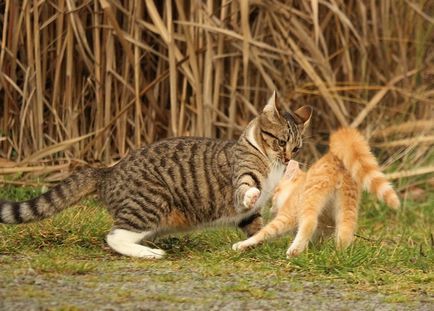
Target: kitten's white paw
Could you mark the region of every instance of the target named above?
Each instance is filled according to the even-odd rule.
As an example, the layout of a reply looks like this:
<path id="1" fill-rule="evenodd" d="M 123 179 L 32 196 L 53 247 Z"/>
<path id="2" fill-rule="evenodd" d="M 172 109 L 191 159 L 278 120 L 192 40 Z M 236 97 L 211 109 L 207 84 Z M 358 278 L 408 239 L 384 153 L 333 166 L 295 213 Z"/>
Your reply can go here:
<path id="1" fill-rule="evenodd" d="M 287 258 L 295 257 L 302 253 L 303 252 L 305 247 L 298 245 L 291 245 L 288 249 L 286 253 Z"/>
<path id="2" fill-rule="evenodd" d="M 252 247 L 257 244 L 255 240 L 251 238 L 249 238 L 249 239 L 235 243 L 234 245 L 233 243 L 232 249 L 236 251 L 243 251 L 247 249 Z"/>
<path id="3" fill-rule="evenodd" d="M 354 235 L 350 233 L 340 232 L 338 232 L 337 235 L 336 241 L 336 245 L 338 250 L 343 250 L 349 247 L 353 241 L 354 239 Z"/>
<path id="4" fill-rule="evenodd" d="M 232 249 L 235 251 L 241 251 L 245 249 L 246 247 L 244 245 L 244 241 L 239 241 L 241 242 L 238 242 L 232 245 Z"/>
<path id="5" fill-rule="evenodd" d="M 254 206 L 260 195 L 260 191 L 259 189 L 255 187 L 250 187 L 246 192 L 244 196 L 243 203 L 244 207 L 248 209 L 250 209 Z"/>

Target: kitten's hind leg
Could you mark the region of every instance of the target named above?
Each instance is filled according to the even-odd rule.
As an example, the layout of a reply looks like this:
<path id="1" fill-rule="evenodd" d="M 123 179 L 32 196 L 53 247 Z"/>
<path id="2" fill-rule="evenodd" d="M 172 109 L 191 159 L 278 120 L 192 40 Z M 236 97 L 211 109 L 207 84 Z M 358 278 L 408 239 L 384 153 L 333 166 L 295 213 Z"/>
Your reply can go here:
<path id="1" fill-rule="evenodd" d="M 143 239 L 149 236 L 152 236 L 154 232 L 152 231 L 138 232 L 122 229 L 114 228 L 107 236 L 106 240 L 108 244 L 112 249 L 121 254 L 127 256 L 144 258 L 151 259 L 158 259 L 162 258 L 165 254 L 164 250 L 158 249 L 154 249 L 143 245 L 137 244 Z"/>
<path id="2" fill-rule="evenodd" d="M 312 187 L 312 191 L 305 193 L 303 199 L 299 203 L 299 221 L 300 221 L 296 235 L 293 241 L 287 251 L 287 257 L 297 256 L 306 249 L 316 230 L 318 225 L 318 220 L 322 210 L 327 202 L 329 198 L 330 186 L 320 186 Z"/>
<path id="3" fill-rule="evenodd" d="M 336 245 L 338 249 L 345 249 L 352 243 L 357 225 L 358 206 L 360 198 L 360 191 L 358 186 L 349 175 L 344 182 L 341 189 L 337 192 L 336 217 Z"/>

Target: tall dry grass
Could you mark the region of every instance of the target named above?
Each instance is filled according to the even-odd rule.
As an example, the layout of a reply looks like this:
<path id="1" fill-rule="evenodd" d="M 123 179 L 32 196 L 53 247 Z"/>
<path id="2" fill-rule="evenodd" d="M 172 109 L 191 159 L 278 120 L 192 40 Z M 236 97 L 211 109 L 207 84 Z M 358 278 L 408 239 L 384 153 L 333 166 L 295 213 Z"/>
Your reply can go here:
<path id="1" fill-rule="evenodd" d="M 398 171 L 417 168 L 430 172 L 434 170 L 428 161 L 434 140 L 434 2 L 429 0 L 343 1 L 339 0 L 283 1 L 272 0 L 266 1 L 138 1 L 113 0 L 85 1 L 62 0 L 56 1 L 7 0 L 1 3 L 0 98 L 0 157 L 0 174 L 22 171 L 35 174 L 64 171 L 77 161 L 110 163 L 122 157 L 131 149 L 168 136 L 191 135 L 233 138 L 261 108 L 273 90 L 277 90 L 291 109 L 307 103 L 313 105 L 315 112 L 305 157 L 317 156 L 324 134 L 344 124 L 359 127 L 372 138 L 373 145 L 383 151 L 386 166 L 393 163 Z M 420 174 L 411 169 L 403 174 Z"/>

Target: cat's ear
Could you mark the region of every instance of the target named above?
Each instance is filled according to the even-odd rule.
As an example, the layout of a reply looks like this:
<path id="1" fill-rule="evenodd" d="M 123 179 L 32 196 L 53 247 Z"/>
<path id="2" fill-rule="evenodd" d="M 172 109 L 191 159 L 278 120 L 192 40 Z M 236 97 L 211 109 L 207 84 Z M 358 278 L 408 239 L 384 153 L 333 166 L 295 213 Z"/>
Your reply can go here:
<path id="1" fill-rule="evenodd" d="M 299 108 L 293 112 L 296 117 L 295 120 L 297 125 L 301 128 L 301 132 L 305 132 L 304 131 L 309 125 L 313 111 L 312 107 L 308 105 L 306 105 Z"/>
<path id="2" fill-rule="evenodd" d="M 276 117 L 281 117 L 281 107 L 280 102 L 276 94 L 276 92 L 275 90 L 269 99 L 265 107 L 263 109 L 263 113 L 266 114 L 273 115 Z"/>

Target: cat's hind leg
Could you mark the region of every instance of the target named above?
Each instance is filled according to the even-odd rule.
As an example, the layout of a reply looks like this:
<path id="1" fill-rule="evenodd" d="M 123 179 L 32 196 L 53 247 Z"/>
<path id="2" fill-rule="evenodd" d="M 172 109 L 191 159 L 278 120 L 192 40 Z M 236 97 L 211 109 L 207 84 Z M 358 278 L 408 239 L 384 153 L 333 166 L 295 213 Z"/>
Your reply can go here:
<path id="1" fill-rule="evenodd" d="M 151 231 L 136 232 L 124 229 L 113 228 L 111 232 L 107 235 L 106 240 L 108 244 L 112 249 L 121 254 L 127 256 L 144 258 L 151 259 L 158 259 L 163 258 L 165 254 L 164 250 L 152 248 L 139 244 L 142 240 L 153 235 L 155 232 Z"/>
<path id="2" fill-rule="evenodd" d="M 122 255 L 151 259 L 159 259 L 163 257 L 165 253 L 163 250 L 148 247 L 139 243 L 143 240 L 153 238 L 163 226 L 162 223 L 167 218 L 168 204 L 162 200 L 158 200 L 154 197 L 154 204 L 148 203 L 149 199 L 143 195 L 131 192 L 130 196 L 122 198 L 118 204 L 114 203 L 115 206 L 119 206 L 121 208 L 112 210 L 114 221 L 114 226 L 110 233 L 106 236 L 106 241 L 111 248 Z"/>
<path id="3" fill-rule="evenodd" d="M 350 176 L 346 176 L 343 183 L 342 188 L 337 191 L 336 210 L 336 245 L 338 249 L 345 249 L 351 244 L 354 239 L 354 235 L 357 227 L 358 207 L 360 199 L 360 187 L 354 182 Z"/>

